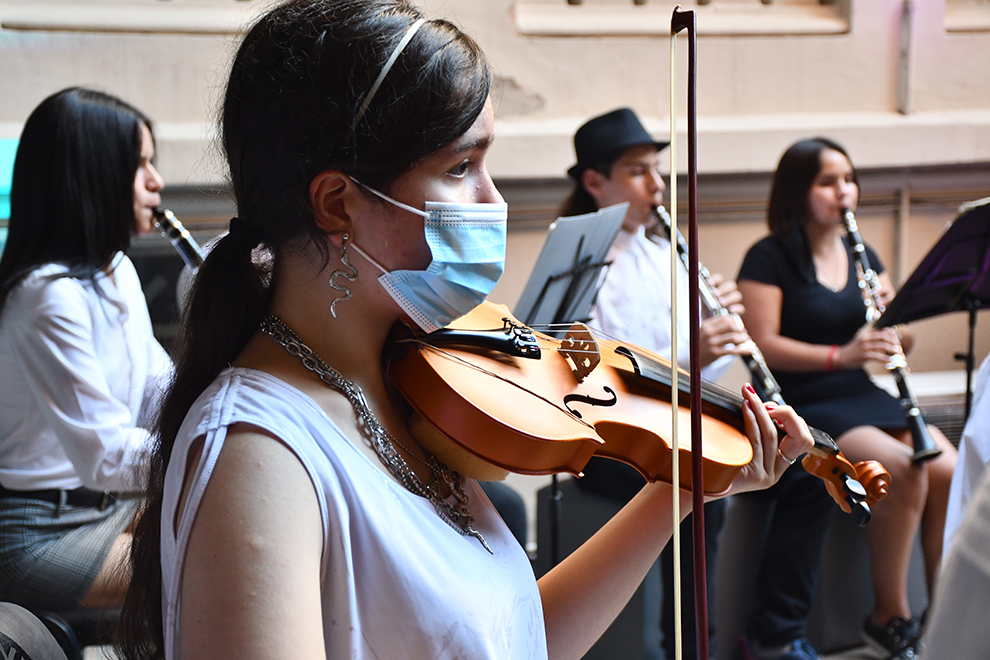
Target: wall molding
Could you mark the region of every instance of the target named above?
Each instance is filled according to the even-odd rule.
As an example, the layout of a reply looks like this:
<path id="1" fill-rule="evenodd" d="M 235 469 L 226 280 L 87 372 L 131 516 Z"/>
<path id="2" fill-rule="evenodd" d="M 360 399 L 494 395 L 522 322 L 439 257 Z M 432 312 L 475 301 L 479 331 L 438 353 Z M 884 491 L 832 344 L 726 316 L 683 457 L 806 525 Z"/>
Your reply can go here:
<path id="1" fill-rule="evenodd" d="M 0 28 L 14 30 L 128 33 L 198 34 L 231 35 L 240 34 L 269 3 L 262 0 L 230 0 L 226 2 L 186 0 L 185 2 L 156 0 L 99 0 L 88 2 L 71 2 L 64 0 L 7 0 L 0 3 Z"/>
<path id="2" fill-rule="evenodd" d="M 524 35 L 554 37 L 626 36 L 670 36 L 670 16 L 676 4 L 672 2 L 639 5 L 593 4 L 569 5 L 561 0 L 557 3 L 517 2 L 513 7 L 513 15 L 517 29 Z M 698 12 L 698 36 L 837 35 L 849 33 L 850 21 L 841 5 L 798 4 L 772 5 L 717 2 L 696 7 L 683 2 L 684 8 Z"/>
<path id="3" fill-rule="evenodd" d="M 945 11 L 945 28 L 948 33 L 963 32 L 990 32 L 990 3 L 985 2 L 981 4 L 947 1 Z"/>

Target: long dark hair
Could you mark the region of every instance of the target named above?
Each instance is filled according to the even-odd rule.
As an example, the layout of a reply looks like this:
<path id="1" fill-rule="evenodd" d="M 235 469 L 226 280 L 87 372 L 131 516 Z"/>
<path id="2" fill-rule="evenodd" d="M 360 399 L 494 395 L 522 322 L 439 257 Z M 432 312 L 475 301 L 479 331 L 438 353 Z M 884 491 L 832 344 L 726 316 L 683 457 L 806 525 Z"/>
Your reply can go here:
<path id="1" fill-rule="evenodd" d="M 327 257 L 323 232 L 316 226 L 307 196 L 311 179 L 325 169 L 339 169 L 382 191 L 426 156 L 451 143 L 468 129 L 483 110 L 492 77 L 480 47 L 450 23 L 440 20 L 426 21 L 404 49 L 358 123 L 354 117 L 391 53 L 421 12 L 405 0 L 293 0 L 268 11 L 248 33 L 234 58 L 222 111 L 222 140 L 238 210 L 239 226 L 217 244 L 199 270 L 178 345 L 175 380 L 160 415 L 157 445 L 150 469 L 148 504 L 136 530 L 132 547 L 132 581 L 123 612 L 120 641 L 125 658 L 161 658 L 163 651 L 160 533 L 163 480 L 178 429 L 196 398 L 237 355 L 257 328 L 268 307 L 270 270 L 251 257 L 258 242 L 275 256 L 291 242 L 308 235 Z"/>
<path id="2" fill-rule="evenodd" d="M 795 259 L 800 271 L 814 280 L 810 250 L 804 226 L 809 217 L 808 198 L 812 186 L 821 169 L 821 153 L 826 150 L 834 150 L 844 155 L 851 164 L 851 159 L 844 148 L 828 138 L 816 137 L 796 142 L 783 154 L 774 175 L 768 210 L 768 226 L 771 233 L 779 240 L 786 244 Z M 853 177 L 858 186 L 858 177 L 854 167 Z"/>
<path id="3" fill-rule="evenodd" d="M 11 208 L 6 246 L 0 262 L 0 314 L 10 293 L 27 274 L 40 265 L 56 262 L 68 267 L 69 276 L 92 279 L 97 272 L 109 265 L 114 254 L 127 248 L 135 228 L 133 204 L 133 184 L 140 158 L 143 125 L 152 130 L 151 121 L 137 109 L 115 97 L 95 90 L 74 87 L 65 89 L 46 98 L 31 114 L 25 124 L 16 153 L 11 191 Z"/>
<path id="4" fill-rule="evenodd" d="M 576 178 L 575 187 L 561 205 L 558 211 L 558 216 L 567 217 L 599 211 L 598 203 L 586 189 L 581 178 L 584 170 Z M 610 178 L 613 166 L 625 152 L 625 149 L 620 149 L 609 155 L 603 162 L 585 169 L 592 169 L 600 173 L 606 178 Z"/>

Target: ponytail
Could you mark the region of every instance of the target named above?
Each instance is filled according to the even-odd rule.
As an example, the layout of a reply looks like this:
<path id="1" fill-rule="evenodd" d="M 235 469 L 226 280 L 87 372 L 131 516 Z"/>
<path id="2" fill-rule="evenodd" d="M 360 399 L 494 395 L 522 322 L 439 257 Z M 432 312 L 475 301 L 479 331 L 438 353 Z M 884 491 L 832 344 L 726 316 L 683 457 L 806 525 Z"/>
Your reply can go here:
<path id="1" fill-rule="evenodd" d="M 164 477 L 178 432 L 185 417 L 197 398 L 210 384 L 240 353 L 259 325 L 269 306 L 270 260 L 257 261 L 252 258 L 254 251 L 250 245 L 232 232 L 217 243 L 199 268 L 177 340 L 176 373 L 158 420 L 155 446 L 149 470 L 148 505 L 138 521 L 132 541 L 131 556 L 135 581 L 139 570 L 143 568 L 142 587 L 129 589 L 121 617 L 118 641 L 126 658 L 149 660 L 161 658 L 164 645 L 160 553 Z"/>

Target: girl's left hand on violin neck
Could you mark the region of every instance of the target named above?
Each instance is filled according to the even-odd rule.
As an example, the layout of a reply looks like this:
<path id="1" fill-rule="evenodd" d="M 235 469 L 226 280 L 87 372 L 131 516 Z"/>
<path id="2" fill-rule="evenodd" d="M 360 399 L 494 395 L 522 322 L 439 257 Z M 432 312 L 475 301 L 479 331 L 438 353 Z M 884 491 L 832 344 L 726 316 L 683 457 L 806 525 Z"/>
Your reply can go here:
<path id="1" fill-rule="evenodd" d="M 768 488 L 777 482 L 784 472 L 803 454 L 812 449 L 814 442 L 807 424 L 789 405 L 780 406 L 772 402 L 763 402 L 750 384 L 746 384 L 742 389 L 743 404 L 742 409 L 746 434 L 753 447 L 753 460 L 741 469 L 727 490 L 709 498 L 714 499 L 732 494 Z"/>

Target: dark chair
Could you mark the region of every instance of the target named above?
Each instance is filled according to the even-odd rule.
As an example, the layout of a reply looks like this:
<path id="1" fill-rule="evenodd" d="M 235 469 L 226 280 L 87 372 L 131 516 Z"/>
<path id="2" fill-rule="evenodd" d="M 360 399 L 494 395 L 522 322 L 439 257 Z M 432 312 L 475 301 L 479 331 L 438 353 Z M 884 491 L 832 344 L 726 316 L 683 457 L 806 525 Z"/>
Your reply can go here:
<path id="1" fill-rule="evenodd" d="M 21 606 L 8 602 L 0 602 L 0 658 L 32 660 L 67 660 L 64 652 L 49 630 L 36 615 Z"/>
<path id="2" fill-rule="evenodd" d="M 120 609 L 81 608 L 77 609 L 53 612 L 53 611 L 36 610 L 32 611 L 47 627 L 65 653 L 67 660 L 82 660 L 84 647 L 111 643 L 113 629 L 120 616 Z"/>

